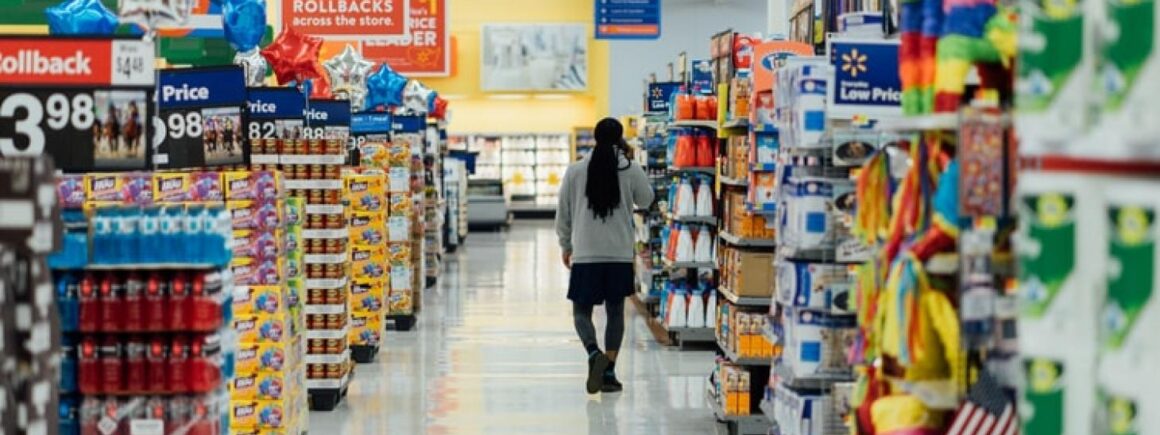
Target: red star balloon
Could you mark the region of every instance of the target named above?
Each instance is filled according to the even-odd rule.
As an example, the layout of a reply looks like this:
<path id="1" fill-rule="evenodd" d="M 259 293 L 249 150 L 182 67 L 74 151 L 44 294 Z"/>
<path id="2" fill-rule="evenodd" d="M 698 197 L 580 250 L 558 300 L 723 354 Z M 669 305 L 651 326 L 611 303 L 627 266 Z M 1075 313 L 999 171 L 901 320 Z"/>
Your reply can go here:
<path id="1" fill-rule="evenodd" d="M 433 99 L 432 108 L 430 115 L 437 119 L 444 119 L 446 116 L 448 104 L 448 101 L 441 97 L 437 96 Z"/>
<path id="2" fill-rule="evenodd" d="M 332 99 L 334 97 L 329 80 L 325 77 L 320 77 L 315 79 L 311 80 L 312 87 L 309 97 L 316 99 Z"/>
<path id="3" fill-rule="evenodd" d="M 322 77 L 318 63 L 319 54 L 323 40 L 320 38 L 301 34 L 287 27 L 270 45 L 260 51 L 267 60 L 274 71 L 279 84 L 284 84 L 291 81 L 302 82 L 303 80 Z"/>

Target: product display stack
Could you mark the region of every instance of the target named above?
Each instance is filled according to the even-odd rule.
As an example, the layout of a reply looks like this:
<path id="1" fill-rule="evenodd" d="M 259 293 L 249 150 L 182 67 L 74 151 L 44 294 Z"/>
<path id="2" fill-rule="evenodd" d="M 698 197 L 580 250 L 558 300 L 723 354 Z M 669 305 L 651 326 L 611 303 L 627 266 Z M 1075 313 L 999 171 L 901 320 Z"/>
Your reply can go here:
<path id="1" fill-rule="evenodd" d="M 228 171 L 221 174 L 226 206 L 230 213 L 233 233 L 231 271 L 234 277 L 233 307 L 234 313 L 233 329 L 238 335 L 236 374 L 230 385 L 231 429 L 235 432 L 253 432 L 265 430 L 299 433 L 307 428 L 307 393 L 304 388 L 306 365 L 302 358 L 305 343 L 300 334 L 305 330 L 302 231 L 305 218 L 303 198 L 287 198 L 280 172 L 264 171 Z M 180 200 L 182 189 L 170 190 L 169 186 L 178 186 L 204 176 L 179 173 L 157 174 L 156 185 L 155 200 Z"/>
<path id="2" fill-rule="evenodd" d="M 0 199 L 8 210 L 0 219 L 4 224 L 0 232 L 0 357 L 0 375 L 4 380 L 4 389 L 0 393 L 0 432 L 15 434 L 52 434 L 65 433 L 61 425 L 74 416 L 79 408 L 73 401 L 69 405 L 69 415 L 62 415 L 66 405 L 58 406 L 58 394 L 66 390 L 63 378 L 76 379 L 75 372 L 69 373 L 57 361 L 70 349 L 62 347 L 61 334 L 63 317 L 54 298 L 53 279 L 45 257 L 61 247 L 61 211 L 55 194 L 53 176 L 55 169 L 49 158 L 35 158 L 16 158 L 0 160 Z M 27 214 L 11 213 L 19 209 L 26 210 Z"/>
<path id="3" fill-rule="evenodd" d="M 225 204 L 222 174 L 215 172 L 184 174 L 191 182 L 177 187 L 167 173 L 128 172 L 60 176 L 56 183 L 68 230 L 61 250 L 50 258 L 60 309 L 65 353 L 61 361 L 61 431 L 68 433 L 128 434 L 143 431 L 225 434 L 237 420 L 230 415 L 236 404 L 230 400 L 229 389 L 235 374 L 239 338 L 249 338 L 251 333 L 235 331 L 232 301 L 234 290 L 232 217 Z M 266 420 L 276 427 L 294 418 L 289 409 Z M 264 332 L 281 338 L 284 332 L 280 322 Z"/>
<path id="4" fill-rule="evenodd" d="M 722 139 L 717 181 L 721 187 L 718 206 L 722 213 L 718 252 L 720 279 L 715 329 L 718 347 L 721 351 L 709 381 L 708 401 L 717 419 L 726 423 L 732 433 L 764 433 L 769 425 L 758 409 L 761 397 L 762 381 L 769 376 L 771 362 L 779 351 L 763 332 L 770 328 L 768 312 L 774 281 L 774 234 L 772 208 L 753 208 L 752 193 L 766 176 L 772 177 L 773 165 L 755 165 L 750 148 L 755 136 L 750 131 L 751 99 L 755 73 L 752 66 L 752 45 L 760 41 L 750 36 L 727 31 L 715 35 L 711 41 L 711 60 L 694 60 L 693 71 L 713 71 L 717 75 L 705 81 L 713 83 L 724 103 L 719 105 L 720 124 L 717 131 Z"/>
<path id="5" fill-rule="evenodd" d="M 380 350 L 384 332 L 385 306 L 389 286 L 388 263 L 388 243 L 387 224 L 388 202 L 386 174 L 380 171 L 367 171 L 358 174 L 352 171 L 344 174 L 346 203 L 350 206 L 349 225 L 351 245 L 350 253 L 351 269 L 349 278 L 351 317 L 351 326 L 348 338 L 353 359 L 359 363 L 371 363 Z"/>
<path id="6" fill-rule="evenodd" d="M 637 291 L 630 299 L 646 319 L 651 331 L 659 342 L 667 344 L 671 341 L 670 335 L 660 321 L 661 298 L 669 280 L 669 272 L 664 266 L 664 253 L 662 235 L 667 223 L 661 211 L 669 208 L 668 192 L 673 179 L 669 174 L 665 133 L 668 116 L 667 112 L 657 110 L 668 106 L 666 102 L 657 101 L 656 111 L 647 113 L 638 120 L 639 125 L 630 144 L 635 144 L 635 160 L 645 171 L 657 199 L 648 207 L 634 210 L 634 227 L 636 231 L 636 263 Z"/>
<path id="7" fill-rule="evenodd" d="M 445 252 L 444 241 L 444 232 L 446 221 L 446 205 L 443 189 L 443 162 L 442 155 L 443 141 L 436 121 L 432 120 L 427 122 L 425 133 L 423 161 L 425 166 L 423 171 L 425 188 L 424 193 L 424 261 L 425 267 L 423 272 L 425 288 L 435 285 L 442 267 L 442 259 Z"/>

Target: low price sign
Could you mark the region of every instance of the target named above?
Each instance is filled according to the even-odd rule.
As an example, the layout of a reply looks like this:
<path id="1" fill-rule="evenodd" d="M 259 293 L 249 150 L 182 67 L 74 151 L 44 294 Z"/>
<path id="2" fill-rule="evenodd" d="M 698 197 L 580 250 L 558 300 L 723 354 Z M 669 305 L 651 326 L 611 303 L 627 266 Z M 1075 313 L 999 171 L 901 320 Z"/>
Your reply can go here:
<path id="1" fill-rule="evenodd" d="M 306 125 L 304 132 L 304 139 L 350 139 L 351 114 L 350 102 L 346 100 L 333 100 L 311 99 L 305 109 L 304 114 Z"/>
<path id="2" fill-rule="evenodd" d="M 158 93 L 159 117 L 155 122 L 157 129 L 154 140 L 157 150 L 153 160 L 157 167 L 164 169 L 236 165 L 246 164 L 249 152 L 249 144 L 244 135 L 244 116 L 247 100 L 243 69 L 237 66 L 225 66 L 208 68 L 164 70 L 159 74 Z"/>
<path id="3" fill-rule="evenodd" d="M 58 168 L 68 172 L 144 169 L 149 166 L 148 120 L 154 111 L 152 94 L 154 85 L 153 44 L 139 40 L 36 37 L 0 38 L 0 157 L 50 155 Z"/>
<path id="4" fill-rule="evenodd" d="M 873 117 L 901 115 L 901 82 L 898 65 L 899 61 L 899 40 L 892 40 L 845 38 L 830 38 L 828 45 L 828 53 L 835 72 L 833 84 L 828 89 L 831 117 L 846 118 L 861 115 Z"/>
<path id="5" fill-rule="evenodd" d="M 367 142 L 374 141 L 384 142 L 388 140 L 392 127 L 392 118 L 390 114 L 378 112 L 366 112 L 353 114 L 351 119 L 350 130 L 352 135 L 354 146 L 358 147 Z"/>

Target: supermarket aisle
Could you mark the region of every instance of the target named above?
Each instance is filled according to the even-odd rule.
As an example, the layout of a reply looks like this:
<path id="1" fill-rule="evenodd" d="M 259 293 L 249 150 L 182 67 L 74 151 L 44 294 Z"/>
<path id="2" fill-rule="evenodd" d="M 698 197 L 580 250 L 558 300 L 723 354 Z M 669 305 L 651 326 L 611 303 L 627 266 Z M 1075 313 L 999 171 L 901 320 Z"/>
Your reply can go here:
<path id="1" fill-rule="evenodd" d="M 591 397 L 584 392 L 585 357 L 573 330 L 566 294 L 567 272 L 561 265 L 552 226 L 547 222 L 519 222 L 507 233 L 471 233 L 465 249 L 450 258 L 439 286 L 424 293 L 424 309 L 416 332 L 388 332 L 387 343 L 375 364 L 357 366 L 356 378 L 345 401 L 333 412 L 311 412 L 311 433 L 328 435 L 351 434 L 711 434 L 715 426 L 704 404 L 705 379 L 712 365 L 712 352 L 682 352 L 658 347 L 640 317 L 628 306 L 630 326 L 618 368 L 625 392 Z"/>

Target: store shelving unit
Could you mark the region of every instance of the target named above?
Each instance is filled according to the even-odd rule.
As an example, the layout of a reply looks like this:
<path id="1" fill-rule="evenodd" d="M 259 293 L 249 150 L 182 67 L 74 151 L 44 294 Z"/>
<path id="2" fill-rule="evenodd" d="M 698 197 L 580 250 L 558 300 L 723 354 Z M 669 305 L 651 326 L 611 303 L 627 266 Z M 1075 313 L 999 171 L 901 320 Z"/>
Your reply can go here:
<path id="1" fill-rule="evenodd" d="M 724 410 L 721 403 L 712 391 L 707 391 L 705 399 L 707 404 L 716 420 L 726 425 L 730 434 L 745 435 L 763 435 L 767 434 L 770 426 L 765 417 L 761 414 L 740 416 L 727 414 Z"/>
<path id="2" fill-rule="evenodd" d="M 592 127 L 574 127 L 571 136 L 571 161 L 577 161 L 581 160 L 591 153 L 596 144 L 594 135 L 594 131 Z"/>
<path id="3" fill-rule="evenodd" d="M 733 292 L 729 288 L 719 285 L 718 290 L 722 297 L 735 306 L 752 307 L 769 307 L 771 304 L 771 299 L 768 297 L 761 297 L 739 296 Z"/>
<path id="4" fill-rule="evenodd" d="M 754 238 L 740 237 L 724 231 L 719 232 L 719 237 L 728 244 L 739 247 L 760 248 L 772 248 L 776 247 L 776 239 Z"/>

